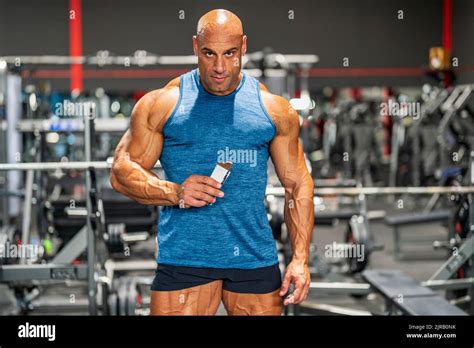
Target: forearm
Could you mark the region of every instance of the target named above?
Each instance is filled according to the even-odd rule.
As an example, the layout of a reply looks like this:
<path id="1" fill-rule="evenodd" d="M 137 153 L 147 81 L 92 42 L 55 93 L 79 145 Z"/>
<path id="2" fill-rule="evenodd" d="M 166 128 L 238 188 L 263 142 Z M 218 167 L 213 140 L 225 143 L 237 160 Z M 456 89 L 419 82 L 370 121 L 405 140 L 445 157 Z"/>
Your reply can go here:
<path id="1" fill-rule="evenodd" d="M 313 200 L 314 190 L 314 183 L 309 173 L 290 187 L 285 187 L 285 213 L 284 218 L 288 231 L 290 237 L 293 255 L 293 260 L 307 264 L 309 260 L 309 249 L 314 223 L 314 204 Z"/>
<path id="2" fill-rule="evenodd" d="M 128 159 L 122 159 L 113 165 L 110 179 L 113 188 L 119 192 L 141 204 L 166 206 L 164 205 L 177 205 L 179 201 L 178 194 L 180 186 L 179 184 L 160 179 L 155 173 L 150 170 L 146 170 L 136 163 Z"/>

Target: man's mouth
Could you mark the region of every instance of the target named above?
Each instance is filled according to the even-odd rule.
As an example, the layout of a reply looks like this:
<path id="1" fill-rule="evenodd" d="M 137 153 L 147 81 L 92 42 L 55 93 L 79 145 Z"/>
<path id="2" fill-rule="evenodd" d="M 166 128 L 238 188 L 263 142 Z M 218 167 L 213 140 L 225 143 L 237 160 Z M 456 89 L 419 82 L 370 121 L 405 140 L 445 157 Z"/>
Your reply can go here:
<path id="1" fill-rule="evenodd" d="M 211 76 L 212 80 L 217 83 L 221 83 L 225 81 L 226 77 L 225 76 L 219 77 L 221 76 Z"/>

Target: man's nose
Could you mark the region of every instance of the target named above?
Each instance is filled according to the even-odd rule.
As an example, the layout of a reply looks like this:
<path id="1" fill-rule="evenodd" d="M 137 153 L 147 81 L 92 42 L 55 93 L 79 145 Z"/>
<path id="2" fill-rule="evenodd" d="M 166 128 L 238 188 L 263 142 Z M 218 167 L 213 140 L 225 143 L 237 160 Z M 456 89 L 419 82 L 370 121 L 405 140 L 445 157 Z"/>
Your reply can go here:
<path id="1" fill-rule="evenodd" d="M 224 60 L 223 57 L 220 57 L 218 56 L 215 62 L 214 67 L 214 71 L 219 74 L 222 74 L 225 70 Z"/>

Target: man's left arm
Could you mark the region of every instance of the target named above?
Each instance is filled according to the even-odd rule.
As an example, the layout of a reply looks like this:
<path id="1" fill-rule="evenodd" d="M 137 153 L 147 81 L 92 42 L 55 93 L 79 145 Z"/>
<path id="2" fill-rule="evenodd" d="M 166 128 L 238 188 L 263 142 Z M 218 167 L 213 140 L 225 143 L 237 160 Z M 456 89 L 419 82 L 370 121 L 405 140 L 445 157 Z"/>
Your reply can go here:
<path id="1" fill-rule="evenodd" d="M 266 104 L 270 106 L 268 110 L 277 128 L 277 133 L 269 147 L 271 157 L 278 177 L 285 189 L 285 199 L 284 220 L 290 236 L 292 249 L 292 260 L 287 267 L 279 296 L 287 294 L 290 284 L 294 284 L 294 292 L 284 299 L 285 306 L 291 303 L 298 304 L 306 299 L 310 285 L 310 275 L 308 267 L 309 255 L 309 247 L 314 224 L 314 205 L 313 201 L 314 189 L 314 183 L 305 163 L 304 154 L 299 139 L 299 116 L 285 98 L 272 96 L 272 101 Z"/>

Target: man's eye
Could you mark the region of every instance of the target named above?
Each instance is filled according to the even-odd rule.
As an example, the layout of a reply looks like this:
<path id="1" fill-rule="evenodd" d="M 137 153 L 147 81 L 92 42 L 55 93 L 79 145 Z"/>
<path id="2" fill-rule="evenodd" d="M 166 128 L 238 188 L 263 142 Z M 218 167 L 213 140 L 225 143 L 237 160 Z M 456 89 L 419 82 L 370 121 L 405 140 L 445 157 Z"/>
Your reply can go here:
<path id="1" fill-rule="evenodd" d="M 212 57 L 213 55 L 213 53 L 209 52 L 207 52 L 205 53 L 207 57 Z"/>
<path id="2" fill-rule="evenodd" d="M 225 57 L 232 57 L 234 54 L 234 52 L 228 52 L 224 54 L 227 56 Z"/>

